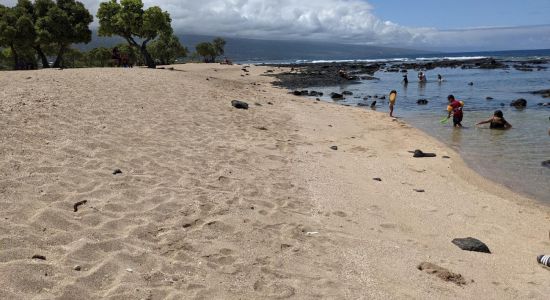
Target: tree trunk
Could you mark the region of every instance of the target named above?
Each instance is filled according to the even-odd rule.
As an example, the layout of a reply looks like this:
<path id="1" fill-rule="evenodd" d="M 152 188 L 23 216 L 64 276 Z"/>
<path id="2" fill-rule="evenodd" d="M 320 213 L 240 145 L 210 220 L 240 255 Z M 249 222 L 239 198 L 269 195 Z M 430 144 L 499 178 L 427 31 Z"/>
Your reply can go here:
<path id="1" fill-rule="evenodd" d="M 148 68 L 156 68 L 156 64 L 154 60 L 147 50 L 147 49 L 146 45 L 148 41 L 146 41 L 148 40 L 144 41 L 140 48 L 141 53 L 142 53 L 145 63 L 146 64 Z"/>
<path id="2" fill-rule="evenodd" d="M 14 45 L 12 44 L 10 47 L 12 54 L 14 62 L 14 67 L 13 65 L 14 70 L 18 70 L 19 64 L 19 57 L 16 50 L 15 49 Z"/>
<path id="3" fill-rule="evenodd" d="M 34 47 L 34 48 L 40 58 L 42 63 L 42 67 L 45 68 L 50 68 L 48 60 L 46 56 L 39 45 L 38 45 Z"/>
<path id="4" fill-rule="evenodd" d="M 63 58 L 63 54 L 64 54 L 66 50 L 66 46 L 65 45 L 61 45 L 57 56 L 55 61 L 53 65 L 54 68 L 58 68 L 62 67 Z"/>

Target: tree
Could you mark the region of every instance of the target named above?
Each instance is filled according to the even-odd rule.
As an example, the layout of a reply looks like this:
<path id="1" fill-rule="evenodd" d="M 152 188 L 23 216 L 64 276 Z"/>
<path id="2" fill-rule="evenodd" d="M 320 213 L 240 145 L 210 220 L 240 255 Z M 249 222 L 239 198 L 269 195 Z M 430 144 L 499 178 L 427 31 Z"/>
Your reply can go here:
<path id="1" fill-rule="evenodd" d="M 91 50 L 86 54 L 87 56 L 88 64 L 89 66 L 104 67 L 108 66 L 111 60 L 112 55 L 112 51 L 110 49 L 103 47 L 99 47 Z"/>
<path id="2" fill-rule="evenodd" d="M 204 62 L 208 63 L 210 62 L 214 62 L 215 60 L 216 54 L 216 50 L 213 44 L 209 42 L 204 42 L 197 44 L 195 48 L 197 53 L 198 54 L 204 58 Z"/>
<path id="3" fill-rule="evenodd" d="M 157 5 L 144 10 L 142 0 L 121 0 L 119 4 L 116 0 L 109 0 L 111 1 L 101 3 L 97 15 L 99 22 L 99 35 L 109 37 L 115 35 L 121 36 L 132 46 L 139 49 L 147 66 L 154 69 L 156 65 L 147 48 L 147 44 L 156 38 L 160 35 L 172 35 L 171 20 L 169 15 L 166 11 L 162 11 Z M 137 39 L 142 40 L 140 45 Z"/>
<path id="4" fill-rule="evenodd" d="M 225 53 L 224 49 L 226 42 L 224 39 L 218 37 L 213 40 L 213 42 L 203 42 L 196 45 L 196 53 L 203 57 L 204 62 L 208 63 L 211 62 L 215 62 L 216 58 L 224 54 Z"/>
<path id="5" fill-rule="evenodd" d="M 188 50 L 183 46 L 181 44 L 178 38 L 174 35 L 161 35 L 159 38 L 152 42 L 148 47 L 148 49 L 154 59 L 159 61 L 163 65 L 171 64 L 175 62 L 176 59 L 187 56 Z"/>
<path id="6" fill-rule="evenodd" d="M 57 0 L 56 5 L 52 6 L 48 1 L 40 1 L 41 9 L 41 15 L 36 21 L 37 36 L 41 43 L 46 44 L 56 44 L 57 56 L 53 66 L 56 67 L 61 67 L 63 62 L 63 56 L 72 43 L 90 43 L 92 33 L 88 25 L 93 21 L 93 17 L 81 2 L 73 0 Z"/>
<path id="7" fill-rule="evenodd" d="M 14 69 L 24 68 L 28 68 L 29 64 L 33 66 L 35 65 L 34 59 L 29 59 L 28 52 L 25 51 L 31 46 L 34 39 L 34 29 L 31 17 L 23 10 L 16 8 L 12 8 L 0 5 L 0 47 L 5 47 L 10 49 L 10 54 L 13 60 L 13 65 Z"/>
<path id="8" fill-rule="evenodd" d="M 216 52 L 217 57 L 218 56 L 220 56 L 224 55 L 226 42 L 223 38 L 219 37 L 218 37 L 214 39 L 212 43 Z"/>

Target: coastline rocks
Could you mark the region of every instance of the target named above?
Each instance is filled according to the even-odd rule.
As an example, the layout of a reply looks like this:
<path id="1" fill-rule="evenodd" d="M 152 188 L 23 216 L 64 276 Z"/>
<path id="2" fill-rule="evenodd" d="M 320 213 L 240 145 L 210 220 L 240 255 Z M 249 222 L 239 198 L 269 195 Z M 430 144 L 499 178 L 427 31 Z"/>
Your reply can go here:
<path id="1" fill-rule="evenodd" d="M 335 151 L 338 150 L 338 147 L 336 146 L 332 146 L 329 148 Z"/>
<path id="2" fill-rule="evenodd" d="M 353 93 L 349 91 L 343 91 L 342 94 L 345 95 L 353 95 Z"/>
<path id="3" fill-rule="evenodd" d="M 466 238 L 456 238 L 452 240 L 452 243 L 459 247 L 461 249 L 467 251 L 479 252 L 484 253 L 488 253 L 490 254 L 491 252 L 486 244 L 477 239 L 470 237 Z"/>
<path id="4" fill-rule="evenodd" d="M 545 102 L 547 103 L 539 103 L 536 105 L 541 106 L 549 106 L 550 108 L 550 102 Z"/>
<path id="5" fill-rule="evenodd" d="M 309 94 L 309 96 L 314 97 L 322 97 L 323 95 L 323 93 L 321 92 L 314 91 L 310 91 Z"/>
<path id="6" fill-rule="evenodd" d="M 417 99 L 417 104 L 420 105 L 424 105 L 428 104 L 428 100 L 426 99 L 419 99 L 418 101 Z"/>
<path id="7" fill-rule="evenodd" d="M 247 110 L 249 106 L 248 107 L 248 103 L 242 101 L 236 100 L 232 100 L 231 103 L 232 106 L 238 109 L 243 109 Z"/>
<path id="8" fill-rule="evenodd" d="M 523 108 L 527 106 L 527 101 L 525 99 L 521 98 L 516 100 L 515 100 L 510 103 L 510 107 L 511 106 L 518 108 Z"/>
<path id="9" fill-rule="evenodd" d="M 371 108 L 375 108 L 377 101 L 373 101 L 370 106 Z"/>
<path id="10" fill-rule="evenodd" d="M 293 91 L 293 95 L 298 96 L 308 96 L 309 92 L 306 90 L 299 91 L 297 90 L 295 91 Z"/>
<path id="11" fill-rule="evenodd" d="M 545 89 L 547 90 L 541 90 L 532 92 L 530 93 L 536 95 L 540 95 L 544 98 L 550 98 L 550 89 Z"/>
<path id="12" fill-rule="evenodd" d="M 358 104 L 357 102 L 357 106 L 363 107 L 370 106 L 368 104 L 359 102 Z"/>
<path id="13" fill-rule="evenodd" d="M 331 98 L 336 100 L 337 99 L 344 99 L 344 98 L 343 94 L 335 93 L 334 92 L 330 94 Z"/>
<path id="14" fill-rule="evenodd" d="M 487 97 L 484 99 L 488 100 L 492 100 L 495 98 L 491 97 Z"/>

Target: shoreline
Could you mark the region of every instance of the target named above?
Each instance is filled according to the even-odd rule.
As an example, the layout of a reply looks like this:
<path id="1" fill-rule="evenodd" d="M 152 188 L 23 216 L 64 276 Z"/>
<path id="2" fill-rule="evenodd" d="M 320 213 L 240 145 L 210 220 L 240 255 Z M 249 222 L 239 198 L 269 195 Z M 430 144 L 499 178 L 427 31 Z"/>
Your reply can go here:
<path id="1" fill-rule="evenodd" d="M 176 66 L 179 71 L 136 69 L 80 69 L 10 72 L 10 78 L 0 76 L 0 83 L 13 87 L 0 95 L 1 125 L 12 130 L 2 132 L 0 187 L 0 238 L 3 242 L 0 264 L 0 297 L 15 299 L 37 297 L 60 298 L 200 298 L 251 299 L 284 298 L 309 299 L 322 298 L 416 299 L 470 298 L 482 293 L 492 299 L 530 298 L 543 300 L 550 290 L 547 284 L 548 271 L 536 264 L 535 257 L 550 250 L 549 231 L 550 209 L 501 187 L 469 169 L 455 151 L 421 131 L 401 121 L 393 121 L 384 114 L 297 97 L 271 84 L 274 78 L 263 76 L 269 67 L 251 66 L 246 73 L 238 66 L 191 64 Z M 416 269 L 423 262 L 429 262 L 463 275 L 465 286 L 445 281 Z M 450 242 L 454 238 L 471 236 L 486 242 L 493 255 L 462 251 Z M 437 153 L 437 158 L 413 158 L 409 149 Z M 249 110 L 237 110 L 229 103 L 235 99 L 249 103 Z M 86 203 L 73 212 L 73 204 L 87 199 Z M 43 255 L 46 260 L 32 259 L 33 255 Z"/>

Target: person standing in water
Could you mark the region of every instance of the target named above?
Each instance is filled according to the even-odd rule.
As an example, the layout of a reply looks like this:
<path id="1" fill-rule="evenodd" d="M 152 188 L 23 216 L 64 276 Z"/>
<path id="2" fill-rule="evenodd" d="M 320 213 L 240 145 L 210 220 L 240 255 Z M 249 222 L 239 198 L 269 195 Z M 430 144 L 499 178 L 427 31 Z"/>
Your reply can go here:
<path id="1" fill-rule="evenodd" d="M 443 79 L 441 75 L 442 74 L 438 74 L 438 76 L 437 74 L 438 82 L 442 82 L 443 80 Z"/>
<path id="2" fill-rule="evenodd" d="M 462 127 L 461 120 L 462 122 L 463 116 L 463 109 L 464 103 L 461 101 L 456 100 L 454 96 L 453 95 L 449 95 L 447 99 L 448 99 L 449 104 L 447 108 L 448 112 L 448 117 L 446 118 L 451 118 L 449 117 L 453 116 L 453 121 L 454 127 Z"/>
<path id="3" fill-rule="evenodd" d="M 496 110 L 498 111 L 495 111 L 493 116 L 491 119 L 477 123 L 476 125 L 480 125 L 489 123 L 490 125 L 490 129 L 498 129 L 503 130 L 512 128 L 512 125 L 505 120 L 503 116 L 503 114 L 501 110 Z"/>
<path id="4" fill-rule="evenodd" d="M 403 74 L 403 81 L 402 81 L 404 85 L 408 85 L 408 78 L 406 73 L 404 76 Z"/>
<path id="5" fill-rule="evenodd" d="M 397 94 L 396 90 L 392 90 L 389 95 L 389 102 L 390 114 L 389 112 L 390 117 L 393 117 L 393 112 L 396 99 L 397 95 Z"/>

